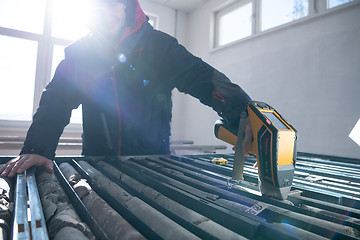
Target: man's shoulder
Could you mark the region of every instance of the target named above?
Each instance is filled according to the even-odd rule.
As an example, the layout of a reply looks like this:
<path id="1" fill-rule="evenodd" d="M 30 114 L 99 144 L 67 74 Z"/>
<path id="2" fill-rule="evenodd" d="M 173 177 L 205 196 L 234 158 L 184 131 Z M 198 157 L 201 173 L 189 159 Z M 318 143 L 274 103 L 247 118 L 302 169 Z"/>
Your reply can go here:
<path id="1" fill-rule="evenodd" d="M 165 32 L 159 30 L 153 29 L 153 31 L 151 31 L 151 33 L 152 37 L 153 37 L 157 39 L 158 39 L 173 41 L 177 39 L 175 38 L 169 34 Z"/>
<path id="2" fill-rule="evenodd" d="M 161 39 L 166 40 L 166 39 L 171 40 L 172 40 L 176 39 L 169 34 L 160 30 L 153 28 L 147 21 L 138 32 L 138 33 L 142 35 L 143 39 L 143 40 L 148 41 Z"/>
<path id="3" fill-rule="evenodd" d="M 177 42 L 176 38 L 165 32 L 159 30 L 153 29 L 152 30 L 145 33 L 141 41 L 146 45 L 155 50 L 156 49 L 160 48 L 161 49 L 165 48 L 168 46 L 172 45 Z"/>
<path id="4" fill-rule="evenodd" d="M 92 35 L 88 35 L 88 36 L 82 38 L 72 43 L 65 48 L 65 54 L 68 55 L 77 55 L 87 51 L 93 47 L 91 47 L 92 43 Z"/>

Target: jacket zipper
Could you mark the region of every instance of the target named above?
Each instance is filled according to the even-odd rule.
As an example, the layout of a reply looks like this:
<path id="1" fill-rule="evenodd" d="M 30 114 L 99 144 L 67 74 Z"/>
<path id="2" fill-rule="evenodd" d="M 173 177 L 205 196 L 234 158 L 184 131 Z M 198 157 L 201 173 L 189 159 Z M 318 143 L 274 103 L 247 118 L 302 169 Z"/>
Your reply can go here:
<path id="1" fill-rule="evenodd" d="M 116 102 L 116 106 L 118 119 L 119 128 L 118 135 L 118 156 L 122 155 L 121 154 L 121 145 L 122 121 L 120 107 L 118 92 L 117 87 L 116 81 L 115 68 L 115 62 L 114 65 L 112 67 L 112 74 L 113 74 L 112 78 L 115 95 Z M 116 63 L 116 60 L 115 61 Z"/>

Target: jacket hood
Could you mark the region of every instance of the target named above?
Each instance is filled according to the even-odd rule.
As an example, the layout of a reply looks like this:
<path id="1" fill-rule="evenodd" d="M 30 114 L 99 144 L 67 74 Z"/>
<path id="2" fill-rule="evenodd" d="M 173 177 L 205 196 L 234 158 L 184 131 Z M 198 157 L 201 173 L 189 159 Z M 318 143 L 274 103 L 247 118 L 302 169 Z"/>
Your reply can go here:
<path id="1" fill-rule="evenodd" d="M 126 25 L 124 30 L 120 39 L 120 43 L 121 42 L 126 38 L 131 35 L 135 32 L 140 29 L 143 24 L 143 23 L 147 21 L 147 18 L 140 5 L 138 1 L 139 0 L 127 0 L 126 3 L 126 8 L 127 6 L 126 12 L 127 16 L 126 17 Z"/>
<path id="2" fill-rule="evenodd" d="M 138 0 L 116 0 L 116 2 L 122 3 L 126 5 L 126 9 L 125 11 L 126 15 L 125 24 L 119 35 L 115 36 L 110 36 L 112 40 L 110 41 L 115 41 L 119 45 L 125 39 L 140 29 L 143 24 L 148 20 L 139 3 Z M 93 35 L 96 35 L 98 38 L 106 41 L 109 40 L 109 35 L 103 35 L 103 32 L 101 30 L 101 25 L 97 25 L 98 20 L 96 14 L 92 22 L 90 21 L 88 26 Z M 105 2 L 109 0 L 98 0 Z"/>

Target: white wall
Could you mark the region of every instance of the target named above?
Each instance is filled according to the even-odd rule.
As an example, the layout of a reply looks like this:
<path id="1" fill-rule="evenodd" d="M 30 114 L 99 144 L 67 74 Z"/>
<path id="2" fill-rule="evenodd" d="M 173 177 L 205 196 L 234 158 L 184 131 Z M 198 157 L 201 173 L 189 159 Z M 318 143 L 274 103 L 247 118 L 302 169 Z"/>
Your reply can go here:
<path id="1" fill-rule="evenodd" d="M 298 151 L 338 156 L 360 158 L 360 147 L 348 137 L 351 130 L 360 117 L 360 10 L 359 4 L 327 14 L 249 39 L 225 48 L 210 52 L 213 10 L 224 1 L 218 0 L 211 0 L 206 4 L 189 14 L 188 23 L 187 41 L 189 50 L 223 72 L 233 81 L 243 87 L 254 100 L 264 101 L 276 108 L 298 131 L 299 135 L 298 144 Z M 187 97 L 183 99 L 183 138 L 194 140 L 196 144 L 222 144 L 213 135 L 213 124 L 218 117 L 210 108 L 202 106 L 198 101 Z"/>

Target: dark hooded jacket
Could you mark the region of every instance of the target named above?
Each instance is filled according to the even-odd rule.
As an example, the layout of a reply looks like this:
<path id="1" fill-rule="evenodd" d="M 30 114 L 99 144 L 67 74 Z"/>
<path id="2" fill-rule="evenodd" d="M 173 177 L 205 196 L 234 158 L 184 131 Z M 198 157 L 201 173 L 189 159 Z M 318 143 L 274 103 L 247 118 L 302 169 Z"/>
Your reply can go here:
<path id="1" fill-rule="evenodd" d="M 28 132 L 21 154 L 32 153 L 42 155 L 50 159 L 54 158 L 57 145 L 64 128 L 69 122 L 72 110 L 82 104 L 83 114 L 83 155 L 93 156 L 100 155 L 136 155 L 169 154 L 170 125 L 172 108 L 171 91 L 175 88 L 182 92 L 192 95 L 205 104 L 211 107 L 232 126 L 236 127 L 238 123 L 240 114 L 249 100 L 248 95 L 238 86 L 230 82 L 227 77 L 200 59 L 191 54 L 172 37 L 162 32 L 153 29 L 148 22 L 137 1 L 133 1 L 133 22 L 124 30 L 115 47 L 107 42 L 101 35 L 93 34 L 77 41 L 65 49 L 65 59 L 60 63 L 52 80 L 43 92 L 39 107 L 33 117 L 33 122 Z"/>

